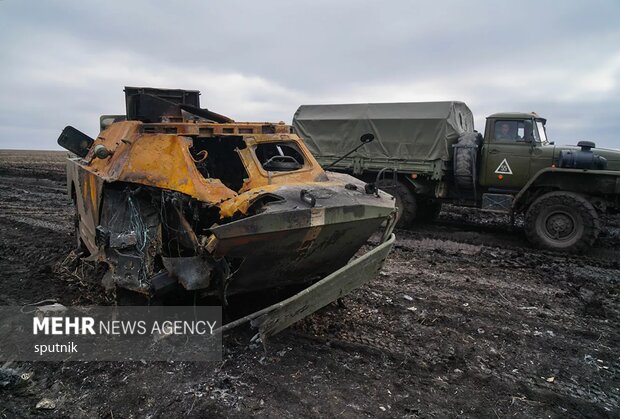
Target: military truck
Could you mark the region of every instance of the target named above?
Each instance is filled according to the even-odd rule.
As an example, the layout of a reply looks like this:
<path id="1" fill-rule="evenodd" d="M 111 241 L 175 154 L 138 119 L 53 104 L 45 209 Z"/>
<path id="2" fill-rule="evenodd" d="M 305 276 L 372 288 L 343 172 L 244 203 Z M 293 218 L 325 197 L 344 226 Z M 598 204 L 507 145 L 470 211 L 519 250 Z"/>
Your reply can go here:
<path id="1" fill-rule="evenodd" d="M 304 105 L 297 110 L 293 122 L 294 131 L 301 136 L 323 167 L 352 174 L 364 180 L 374 179 L 396 198 L 400 228 L 411 226 L 415 221 L 431 219 L 438 215 L 443 202 L 509 214 L 514 223 L 514 215 L 524 214 L 526 236 L 533 243 L 543 248 L 568 251 L 580 251 L 592 245 L 600 233 L 600 214 L 617 211 L 620 206 L 620 151 L 599 149 L 591 141 L 581 141 L 575 146 L 557 146 L 548 140 L 545 127 L 546 119 L 534 113 L 497 113 L 487 117 L 484 137 L 475 131 L 472 112 L 462 101 L 447 102 L 322 105 Z M 341 155 L 353 145 L 361 132 L 372 132 L 377 140 L 340 160 Z"/>

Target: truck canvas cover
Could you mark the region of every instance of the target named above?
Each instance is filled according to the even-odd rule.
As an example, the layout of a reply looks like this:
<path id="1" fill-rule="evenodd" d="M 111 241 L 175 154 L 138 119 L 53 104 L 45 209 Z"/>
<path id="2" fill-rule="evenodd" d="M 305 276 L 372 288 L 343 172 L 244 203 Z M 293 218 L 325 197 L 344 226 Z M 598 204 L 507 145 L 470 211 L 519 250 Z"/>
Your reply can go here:
<path id="1" fill-rule="evenodd" d="M 474 131 L 473 114 L 464 102 L 450 101 L 444 102 L 391 103 L 346 104 L 330 105 L 301 105 L 294 116 L 293 127 L 297 134 L 303 138 L 313 154 L 322 157 L 338 157 L 357 146 L 361 135 L 370 132 L 375 135 L 376 140 L 358 151 L 360 156 L 371 158 L 386 158 L 400 160 L 450 160 L 451 146 L 462 133 Z"/>

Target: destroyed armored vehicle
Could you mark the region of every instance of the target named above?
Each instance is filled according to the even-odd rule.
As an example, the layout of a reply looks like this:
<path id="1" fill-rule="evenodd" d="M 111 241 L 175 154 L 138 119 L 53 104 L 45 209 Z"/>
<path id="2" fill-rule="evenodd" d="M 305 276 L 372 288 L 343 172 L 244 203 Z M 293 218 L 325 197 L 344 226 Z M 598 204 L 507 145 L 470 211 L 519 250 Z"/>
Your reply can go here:
<path id="1" fill-rule="evenodd" d="M 68 192 L 75 205 L 77 239 L 86 259 L 105 262 L 109 268 L 103 281 L 106 288 L 121 287 L 149 295 L 177 287 L 221 297 L 224 303 L 227 295 L 299 284 L 312 284 L 338 271 L 332 300 L 375 275 L 391 247 L 395 202 L 391 196 L 349 175 L 324 171 L 301 140 L 283 123 L 239 123 L 199 106 L 199 91 L 126 87 L 126 115 L 101 116 L 101 132 L 95 140 L 68 125 L 57 142 L 77 156 L 68 159 L 67 172 Z M 384 232 L 380 246 L 361 258 L 366 266 L 351 279 L 346 277 L 350 260 L 379 228 Z M 348 286 L 340 287 L 343 277 Z"/>

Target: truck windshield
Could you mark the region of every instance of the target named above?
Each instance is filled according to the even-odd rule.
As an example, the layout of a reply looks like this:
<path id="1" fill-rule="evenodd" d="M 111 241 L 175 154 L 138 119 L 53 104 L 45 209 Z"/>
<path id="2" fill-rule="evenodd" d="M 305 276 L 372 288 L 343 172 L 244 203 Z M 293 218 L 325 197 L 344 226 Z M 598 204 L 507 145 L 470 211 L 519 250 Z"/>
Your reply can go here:
<path id="1" fill-rule="evenodd" d="M 546 135 L 545 127 L 543 122 L 541 121 L 536 121 L 536 125 L 538 133 L 538 140 L 543 144 L 547 144 L 548 142 Z"/>

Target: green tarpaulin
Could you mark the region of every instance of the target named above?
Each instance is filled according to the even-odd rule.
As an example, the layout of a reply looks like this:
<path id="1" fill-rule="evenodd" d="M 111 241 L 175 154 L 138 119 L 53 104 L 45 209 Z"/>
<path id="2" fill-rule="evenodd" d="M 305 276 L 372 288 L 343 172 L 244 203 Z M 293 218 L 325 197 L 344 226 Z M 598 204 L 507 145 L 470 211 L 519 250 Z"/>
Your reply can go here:
<path id="1" fill-rule="evenodd" d="M 339 157 L 359 145 L 359 139 L 362 134 L 371 133 L 375 134 L 375 141 L 361 148 L 356 155 L 372 158 L 386 158 L 402 160 L 450 160 L 451 147 L 462 133 L 474 131 L 474 124 L 472 112 L 463 102 L 420 102 L 418 103 L 382 103 L 327 105 L 301 105 L 295 114 L 293 121 L 294 130 L 306 143 L 315 156 L 326 157 Z"/>

